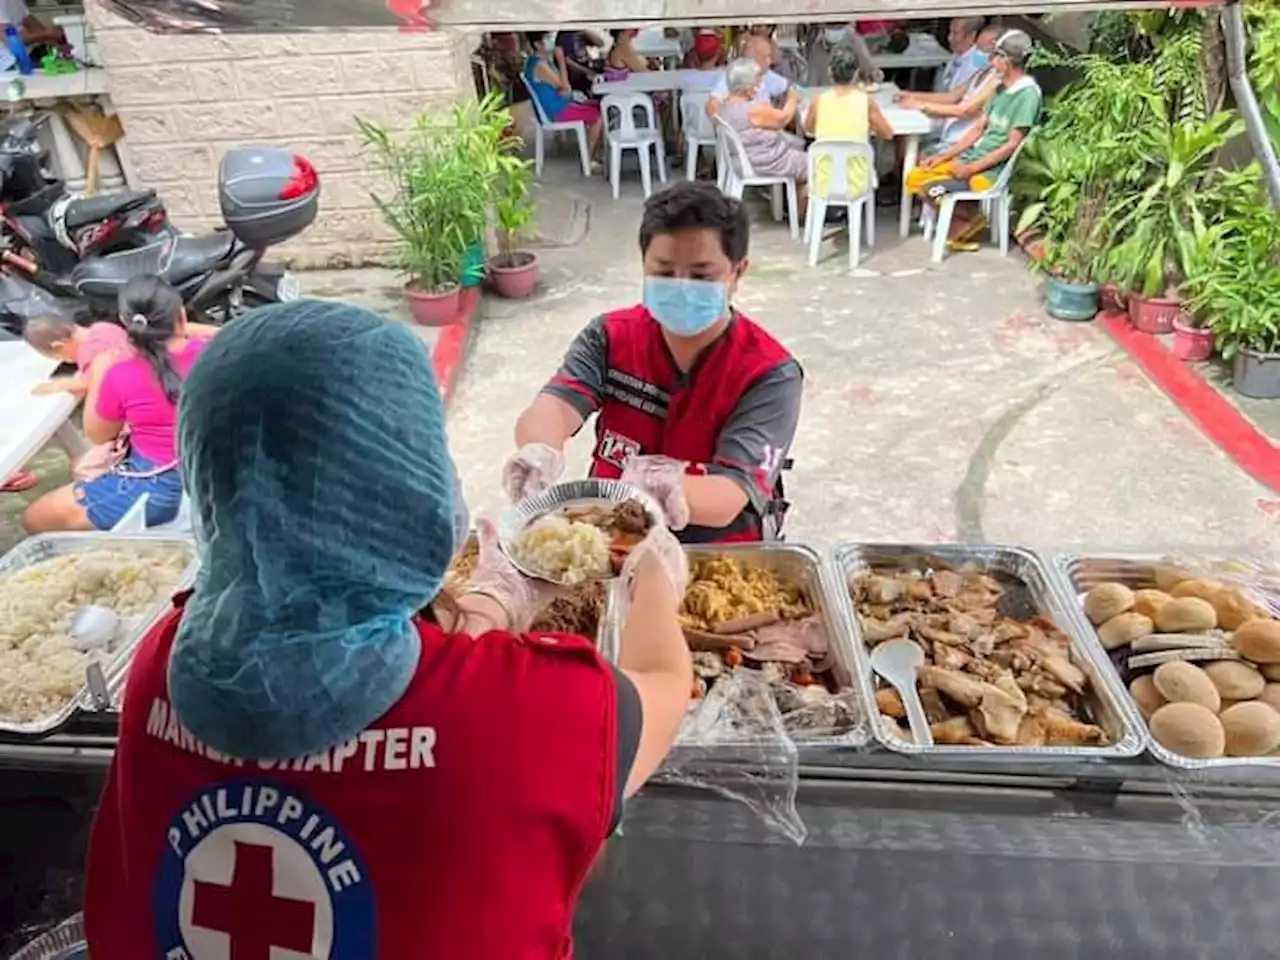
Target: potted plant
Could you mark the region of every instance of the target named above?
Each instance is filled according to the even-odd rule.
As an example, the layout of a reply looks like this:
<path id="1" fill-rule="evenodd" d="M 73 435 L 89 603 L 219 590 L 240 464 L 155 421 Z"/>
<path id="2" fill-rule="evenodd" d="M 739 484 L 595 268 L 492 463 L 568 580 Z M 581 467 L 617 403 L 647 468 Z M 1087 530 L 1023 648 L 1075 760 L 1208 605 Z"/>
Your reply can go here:
<path id="1" fill-rule="evenodd" d="M 465 288 L 477 286 L 484 282 L 487 272 L 484 232 L 489 210 L 496 202 L 503 189 L 502 179 L 506 162 L 514 159 L 523 142 L 510 134 L 512 123 L 510 111 L 501 94 L 494 91 L 477 101 L 464 101 L 454 106 L 451 123 L 459 152 L 463 155 L 475 178 L 474 198 L 477 205 L 472 234 L 463 259 L 461 285 Z"/>
<path id="2" fill-rule="evenodd" d="M 1099 265 L 1105 253 L 1101 225 L 1106 203 L 1106 188 L 1097 180 L 1087 179 L 1077 187 L 1064 191 L 1057 183 L 1042 191 L 1042 199 L 1025 210 L 1019 224 L 1022 229 L 1043 228 L 1042 256 L 1032 262 L 1032 269 L 1047 272 L 1046 312 L 1058 319 L 1074 321 L 1091 320 L 1099 310 L 1099 285 L 1096 280 Z"/>
<path id="3" fill-rule="evenodd" d="M 533 251 L 515 248 L 516 234 L 530 223 L 534 214 L 532 194 L 532 162 L 513 155 L 502 157 L 502 169 L 494 202 L 494 212 L 499 254 L 488 262 L 488 272 L 493 289 L 501 296 L 516 299 L 530 296 L 536 289 L 539 280 L 540 266 L 537 256 Z"/>
<path id="4" fill-rule="evenodd" d="M 405 290 L 411 314 L 416 322 L 433 327 L 454 322 L 460 310 L 460 283 L 465 252 L 483 232 L 487 185 L 474 174 L 469 153 L 453 124 L 437 121 L 430 111 L 423 111 L 403 134 L 392 134 L 385 126 L 360 119 L 356 121 L 363 140 L 375 159 L 375 168 L 389 187 L 387 194 L 371 193 L 372 198 L 396 237 L 395 264 L 407 279 Z"/>

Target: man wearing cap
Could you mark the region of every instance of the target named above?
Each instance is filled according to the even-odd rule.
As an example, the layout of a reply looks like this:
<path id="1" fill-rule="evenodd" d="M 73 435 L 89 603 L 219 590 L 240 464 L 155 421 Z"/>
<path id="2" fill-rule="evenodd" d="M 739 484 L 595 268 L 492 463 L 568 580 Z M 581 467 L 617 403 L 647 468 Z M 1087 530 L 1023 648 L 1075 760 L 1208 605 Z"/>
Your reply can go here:
<path id="1" fill-rule="evenodd" d="M 1025 32 L 1011 29 L 999 37 L 992 55 L 992 65 L 1000 79 L 1000 86 L 986 107 L 984 113 L 962 138 L 942 151 L 926 157 L 906 178 L 906 190 L 936 205 L 949 192 L 988 190 L 994 186 L 1006 164 L 1018 149 L 1037 120 L 1043 97 L 1038 84 L 1025 70 L 1033 43 Z M 986 227 L 986 220 L 975 210 L 962 205 L 956 208 L 950 235 L 950 248 L 964 250 L 977 249 L 969 240 Z"/>

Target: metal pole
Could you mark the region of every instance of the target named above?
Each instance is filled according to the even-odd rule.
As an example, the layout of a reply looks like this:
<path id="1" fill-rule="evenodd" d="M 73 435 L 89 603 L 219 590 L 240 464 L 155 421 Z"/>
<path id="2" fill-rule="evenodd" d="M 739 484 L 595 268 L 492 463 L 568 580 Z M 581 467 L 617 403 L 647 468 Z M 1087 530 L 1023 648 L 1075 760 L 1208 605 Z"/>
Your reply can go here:
<path id="1" fill-rule="evenodd" d="M 1238 107 L 1246 124 L 1247 132 L 1255 153 L 1261 162 L 1273 208 L 1280 209 L 1280 163 L 1263 119 L 1258 102 L 1247 75 L 1247 43 L 1242 0 L 1230 0 L 1223 8 L 1222 17 L 1227 56 L 1228 78 Z"/>

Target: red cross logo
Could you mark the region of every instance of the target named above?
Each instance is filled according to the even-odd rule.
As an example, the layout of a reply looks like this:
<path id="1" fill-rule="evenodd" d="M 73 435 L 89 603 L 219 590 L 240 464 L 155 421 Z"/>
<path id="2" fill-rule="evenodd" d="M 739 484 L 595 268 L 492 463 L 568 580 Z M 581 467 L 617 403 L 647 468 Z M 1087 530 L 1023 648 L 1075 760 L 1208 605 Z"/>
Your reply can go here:
<path id="1" fill-rule="evenodd" d="M 233 875 L 229 886 L 199 881 L 194 882 L 193 926 L 227 934 L 230 941 L 230 960 L 269 960 L 272 946 L 306 954 L 312 951 L 316 909 L 315 904 L 307 901 L 277 897 L 273 894 L 274 876 L 274 850 L 269 846 L 247 843 L 237 840 L 234 844 Z"/>

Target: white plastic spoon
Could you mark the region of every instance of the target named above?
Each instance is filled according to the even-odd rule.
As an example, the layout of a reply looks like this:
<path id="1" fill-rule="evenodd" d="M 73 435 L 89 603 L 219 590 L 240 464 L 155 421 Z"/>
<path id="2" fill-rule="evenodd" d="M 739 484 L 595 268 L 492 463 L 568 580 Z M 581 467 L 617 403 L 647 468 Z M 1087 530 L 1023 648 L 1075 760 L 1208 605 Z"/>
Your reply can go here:
<path id="1" fill-rule="evenodd" d="M 925 662 L 924 650 L 915 642 L 905 637 L 882 642 L 872 649 L 871 662 L 874 670 L 897 690 L 906 710 L 913 740 L 918 746 L 933 746 L 934 742 L 929 723 L 919 696 L 917 686 L 917 671 Z"/>

